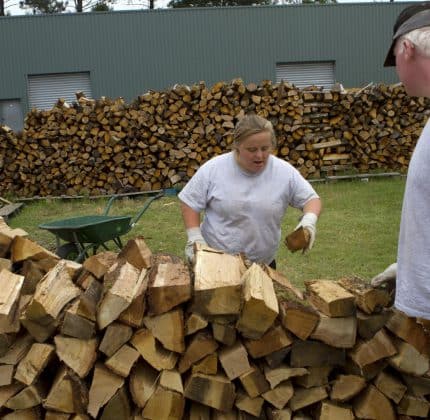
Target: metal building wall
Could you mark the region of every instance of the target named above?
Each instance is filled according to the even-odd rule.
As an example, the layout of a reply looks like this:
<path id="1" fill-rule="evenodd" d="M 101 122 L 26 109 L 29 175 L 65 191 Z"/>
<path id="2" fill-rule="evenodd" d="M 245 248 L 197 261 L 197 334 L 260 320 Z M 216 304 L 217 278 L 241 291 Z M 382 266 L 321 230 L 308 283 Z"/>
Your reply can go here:
<path id="1" fill-rule="evenodd" d="M 392 25 L 397 15 L 408 3 L 397 3 L 284 6 L 187 9 L 55 15 L 0 17 L 0 100 L 20 98 L 27 108 L 27 75 L 89 71 L 93 96 L 124 97 L 128 102 L 148 90 L 163 90 L 177 83 L 192 84 L 203 80 L 209 86 L 218 81 L 241 77 L 247 82 L 260 82 L 266 79 L 275 80 L 276 63 L 324 61 L 335 61 L 335 78 L 346 87 L 360 87 L 372 82 L 397 82 L 394 69 L 384 69 L 382 65 L 390 40 Z"/>

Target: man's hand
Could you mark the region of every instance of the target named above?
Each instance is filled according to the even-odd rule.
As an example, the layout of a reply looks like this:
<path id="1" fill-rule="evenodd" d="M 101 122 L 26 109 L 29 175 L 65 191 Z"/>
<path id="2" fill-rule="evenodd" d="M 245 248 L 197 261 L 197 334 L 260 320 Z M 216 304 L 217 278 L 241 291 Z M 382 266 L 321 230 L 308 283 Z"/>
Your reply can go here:
<path id="1" fill-rule="evenodd" d="M 383 286 L 381 285 L 387 284 L 391 286 L 395 284 L 395 282 L 397 274 L 397 263 L 394 263 L 389 266 L 382 272 L 371 279 L 371 285 L 374 287 Z"/>
<path id="2" fill-rule="evenodd" d="M 187 234 L 188 240 L 186 244 L 185 251 L 185 255 L 188 262 L 189 263 L 194 263 L 195 254 L 194 249 L 194 244 L 196 243 L 200 243 L 203 245 L 207 245 L 201 233 L 201 231 L 200 227 L 197 227 L 193 228 L 187 229 Z"/>
<path id="3" fill-rule="evenodd" d="M 309 251 L 312 247 L 314 243 L 316 235 L 316 223 L 318 219 L 317 215 L 311 212 L 306 212 L 302 217 L 299 224 L 296 226 L 295 230 L 296 230 L 301 227 L 302 227 L 307 230 L 309 234 L 309 238 L 307 246 L 303 249 L 303 252 Z"/>

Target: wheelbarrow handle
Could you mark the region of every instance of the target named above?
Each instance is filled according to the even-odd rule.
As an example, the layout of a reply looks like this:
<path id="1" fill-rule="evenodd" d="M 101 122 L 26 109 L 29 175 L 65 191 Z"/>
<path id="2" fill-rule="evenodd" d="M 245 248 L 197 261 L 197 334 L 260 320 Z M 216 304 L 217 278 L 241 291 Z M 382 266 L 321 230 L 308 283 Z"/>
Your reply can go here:
<path id="1" fill-rule="evenodd" d="M 113 195 L 109 200 L 107 204 L 104 212 L 104 216 L 107 216 L 114 201 L 115 200 L 120 196 L 116 195 Z"/>
<path id="2" fill-rule="evenodd" d="M 131 222 L 130 226 L 133 227 L 139 220 L 144 213 L 148 208 L 153 201 L 162 197 L 165 195 L 164 191 L 161 191 L 156 195 L 152 197 L 147 199 L 143 207 L 139 212 L 131 221 Z"/>

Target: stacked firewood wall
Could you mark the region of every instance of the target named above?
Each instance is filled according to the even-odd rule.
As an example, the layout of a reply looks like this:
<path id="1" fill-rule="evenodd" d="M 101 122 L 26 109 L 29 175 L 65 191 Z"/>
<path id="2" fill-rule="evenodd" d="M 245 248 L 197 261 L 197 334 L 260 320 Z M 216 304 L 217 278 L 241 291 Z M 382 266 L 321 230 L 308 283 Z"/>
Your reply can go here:
<path id="1" fill-rule="evenodd" d="M 63 260 L 29 239 L 21 229 L 11 229 L 3 223 L 0 227 L 1 260 L 0 281 L 0 415 L 2 419 L 50 420 L 105 419 L 125 420 L 154 419 L 314 419 L 325 420 L 358 418 L 384 420 L 429 418 L 430 372 L 430 333 L 418 322 L 391 308 L 391 295 L 386 289 L 374 289 L 357 277 L 307 281 L 305 293 L 294 288 L 282 274 L 264 265 L 253 264 L 237 256 L 224 254 L 205 247 L 197 248 L 195 265 L 191 268 L 180 258 L 172 255 L 152 254 L 141 236 L 131 240 L 119 254 L 108 251 L 88 258 L 81 264 Z"/>
<path id="2" fill-rule="evenodd" d="M 374 85 L 353 93 L 325 92 L 311 88 L 300 90 L 286 83 L 274 84 L 266 80 L 259 85 L 236 79 L 229 83 L 221 82 L 209 87 L 202 83 L 191 86 L 178 85 L 169 90 L 161 92 L 152 91 L 140 96 L 132 104 L 126 104 L 121 98 L 90 100 L 78 94 L 77 102 L 68 104 L 61 100 L 49 111 L 33 110 L 27 115 L 23 132 L 15 133 L 6 127 L 0 127 L 0 194 L 7 192 L 20 196 L 34 196 L 90 194 L 94 195 L 159 189 L 186 182 L 201 164 L 216 155 L 229 150 L 232 140 L 231 132 L 238 119 L 246 113 L 254 112 L 272 121 L 278 137 L 278 156 L 292 163 L 307 178 L 317 178 L 343 170 L 365 172 L 373 170 L 405 172 L 413 149 L 427 118 L 428 99 L 408 97 L 400 85 Z"/>

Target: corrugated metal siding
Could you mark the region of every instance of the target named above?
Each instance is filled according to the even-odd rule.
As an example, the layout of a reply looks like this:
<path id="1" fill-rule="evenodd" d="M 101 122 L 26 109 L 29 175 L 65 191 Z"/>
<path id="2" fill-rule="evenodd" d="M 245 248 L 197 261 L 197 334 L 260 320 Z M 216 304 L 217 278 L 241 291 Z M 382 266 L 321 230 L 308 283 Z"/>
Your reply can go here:
<path id="1" fill-rule="evenodd" d="M 313 85 L 321 87 L 327 90 L 332 88 L 335 82 L 334 73 L 334 62 L 319 62 L 317 63 L 298 63 L 278 64 L 276 71 L 276 82 L 285 81 L 291 83 L 300 88 L 301 88 Z"/>
<path id="2" fill-rule="evenodd" d="M 0 101 L 0 124 L 9 126 L 15 132 L 23 130 L 23 117 L 22 108 L 21 104 L 19 100 L 8 100 L 6 101 Z"/>
<path id="3" fill-rule="evenodd" d="M 239 7 L 184 9 L 32 16 L 0 17 L 0 55 L 2 59 L 0 66 L 0 98 L 23 98 L 27 101 L 26 84 L 27 74 L 90 72 L 94 97 L 106 96 L 115 98 L 121 96 L 130 101 L 150 89 L 157 90 L 165 89 L 177 83 L 191 84 L 203 81 L 210 85 L 221 80 L 229 81 L 240 76 L 246 82 L 258 82 L 276 79 L 276 63 L 331 61 L 336 62 L 335 79 L 346 87 L 358 87 L 373 82 L 396 82 L 397 78 L 393 69 L 383 68 L 382 64 L 390 41 L 392 24 L 398 14 L 407 3 L 388 3 Z"/>
<path id="4" fill-rule="evenodd" d="M 39 75 L 28 76 L 28 87 L 29 107 L 43 110 L 52 108 L 59 98 L 63 98 L 70 104 L 76 101 L 76 92 L 82 91 L 88 99 L 92 97 L 91 91 L 90 78 L 89 73 L 73 73 L 71 74 L 61 74 Z"/>

